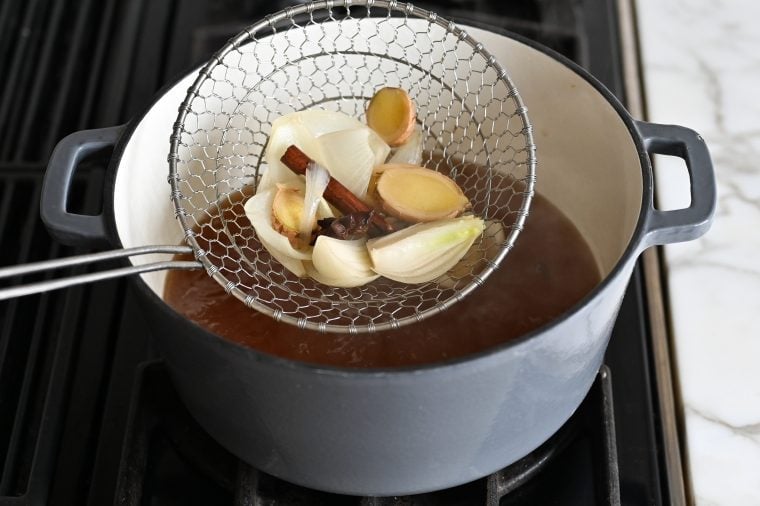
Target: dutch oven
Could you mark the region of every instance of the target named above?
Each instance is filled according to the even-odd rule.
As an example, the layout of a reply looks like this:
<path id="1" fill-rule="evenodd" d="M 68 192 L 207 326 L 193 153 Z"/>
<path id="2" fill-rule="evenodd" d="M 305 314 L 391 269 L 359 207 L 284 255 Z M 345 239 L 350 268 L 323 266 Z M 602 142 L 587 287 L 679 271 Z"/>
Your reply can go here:
<path id="1" fill-rule="evenodd" d="M 511 34 L 463 26 L 505 65 L 528 107 L 539 160 L 537 189 L 569 217 L 589 244 L 602 273 L 602 281 L 578 303 L 551 322 L 523 336 L 482 352 L 443 363 L 388 369 L 356 369 L 322 366 L 282 359 L 230 342 L 187 320 L 162 301 L 166 272 L 150 272 L 134 278 L 141 301 L 173 380 L 187 408 L 207 432 L 230 451 L 261 470 L 294 483 L 331 492 L 368 495 L 412 494 L 453 486 L 485 476 L 521 458 L 550 437 L 579 406 L 598 372 L 627 283 L 639 253 L 652 246 L 695 239 L 707 231 L 715 209 L 716 191 L 710 156 L 701 136 L 685 127 L 644 123 L 631 118 L 614 96 L 584 70 L 552 51 Z M 121 247 L 181 243 L 183 234 L 175 221 L 166 178 L 169 138 L 179 105 L 195 75 L 189 74 L 162 91 L 145 113 L 125 126 L 76 132 L 60 142 L 49 163 L 41 207 L 44 222 L 58 239 L 70 243 Z M 77 164 L 88 153 L 113 145 L 103 213 L 94 217 L 67 213 L 65 202 Z M 690 175 L 691 205 L 682 210 L 662 211 L 653 208 L 654 181 L 650 157 L 654 152 L 684 158 Z M 156 259 L 149 256 L 132 260 L 136 265 Z"/>

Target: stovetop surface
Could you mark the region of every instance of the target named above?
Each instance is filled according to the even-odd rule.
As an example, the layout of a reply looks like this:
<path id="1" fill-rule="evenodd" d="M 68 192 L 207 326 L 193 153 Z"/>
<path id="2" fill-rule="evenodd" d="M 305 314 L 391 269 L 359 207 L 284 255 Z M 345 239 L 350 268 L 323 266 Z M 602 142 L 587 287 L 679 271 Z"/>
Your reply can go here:
<path id="1" fill-rule="evenodd" d="M 192 504 L 190 497 L 208 504 L 315 504 L 315 496 L 256 472 L 239 463 L 201 434 L 179 404 L 150 347 L 150 332 L 127 281 L 119 280 L 0 302 L 0 505 L 75 504 Z M 45 164 L 56 142 L 71 131 L 120 124 L 142 113 L 156 91 L 204 60 L 234 32 L 268 12 L 282 8 L 287 2 L 147 0 L 84 0 L 74 3 L 63 0 L 11 0 L 0 3 L 0 186 L 0 265 L 17 264 L 83 252 L 54 243 L 39 219 L 38 204 Z M 496 500 L 500 504 L 589 504 L 610 502 L 598 478 L 608 479 L 611 471 L 596 467 L 609 456 L 599 449 L 606 434 L 602 422 L 588 422 L 587 412 L 598 412 L 603 383 L 609 384 L 614 412 L 615 451 L 622 504 L 663 504 L 668 484 L 663 477 L 662 449 L 642 276 L 637 267 L 625 297 L 606 358 L 610 373 L 597 384 L 577 416 L 595 430 L 577 429 L 549 463 L 517 489 Z M 449 16 L 497 26 L 534 39 L 579 62 L 623 100 L 614 0 L 523 0 L 510 2 L 454 1 L 420 4 Z M 483 504 L 502 483 L 496 476 L 443 495 L 397 499 L 318 497 L 326 504 L 428 504 Z M 108 152 L 91 157 L 78 170 L 69 207 L 74 212 L 99 213 Z M 146 471 L 133 481 L 135 440 L 152 433 L 143 461 Z M 199 451 L 181 443 L 189 432 L 202 450 L 217 456 L 219 467 L 212 469 L 192 457 Z M 151 406 L 161 408 L 143 418 L 168 416 L 170 429 L 136 424 L 142 413 L 150 413 Z M 141 394 L 148 383 L 165 396 L 152 404 Z M 266 491 L 256 502 L 245 502 L 251 486 Z M 136 496 L 120 496 L 133 483 L 141 483 Z M 26 276 L 24 282 L 45 276 Z M 87 271 L 83 266 L 67 273 Z"/>

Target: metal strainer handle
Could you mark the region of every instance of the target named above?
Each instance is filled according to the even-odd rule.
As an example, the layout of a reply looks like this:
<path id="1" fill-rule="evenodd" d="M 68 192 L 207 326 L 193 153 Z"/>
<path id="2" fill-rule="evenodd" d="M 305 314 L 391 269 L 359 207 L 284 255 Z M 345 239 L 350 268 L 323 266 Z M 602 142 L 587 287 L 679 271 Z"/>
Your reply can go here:
<path id="1" fill-rule="evenodd" d="M 4 300 L 63 288 L 137 274 L 162 270 L 187 270 L 203 268 L 201 263 L 196 261 L 159 261 L 140 265 L 90 273 L 55 279 L 0 289 L 0 300 Z M 81 255 L 8 267 L 0 269 L 0 279 L 11 278 L 27 274 L 57 270 L 63 268 L 96 263 L 111 260 L 146 254 L 190 254 L 194 251 L 189 246 L 146 246 Z"/>

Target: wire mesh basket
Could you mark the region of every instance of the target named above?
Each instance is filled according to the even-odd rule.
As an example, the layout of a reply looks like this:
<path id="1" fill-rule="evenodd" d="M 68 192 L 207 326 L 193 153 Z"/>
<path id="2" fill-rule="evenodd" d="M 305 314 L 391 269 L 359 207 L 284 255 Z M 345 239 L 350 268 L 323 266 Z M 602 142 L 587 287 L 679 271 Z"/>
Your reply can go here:
<path id="1" fill-rule="evenodd" d="M 184 100 L 171 137 L 170 181 L 176 213 L 187 240 L 208 274 L 249 307 L 305 329 L 335 332 L 379 331 L 417 321 L 448 308 L 483 283 L 513 247 L 528 213 L 535 182 L 535 148 L 526 110 L 506 71 L 481 45 L 456 25 L 410 4 L 381 0 L 317 2 L 290 8 L 270 16 L 235 36 L 202 68 Z M 424 133 L 425 166 L 442 172 L 457 182 L 473 205 L 471 212 L 486 220 L 486 230 L 458 266 L 437 280 L 412 286 L 381 278 L 360 288 L 336 288 L 290 274 L 261 245 L 239 203 L 255 193 L 257 181 L 267 169 L 264 154 L 273 121 L 282 115 L 311 108 L 339 111 L 363 120 L 368 102 L 380 87 L 403 87 L 417 105 L 417 122 Z"/>

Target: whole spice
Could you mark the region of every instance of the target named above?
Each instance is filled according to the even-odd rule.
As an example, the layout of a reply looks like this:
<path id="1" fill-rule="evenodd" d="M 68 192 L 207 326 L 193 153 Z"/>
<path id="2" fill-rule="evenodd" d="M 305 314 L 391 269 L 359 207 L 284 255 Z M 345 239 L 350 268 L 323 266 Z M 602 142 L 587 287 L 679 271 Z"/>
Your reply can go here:
<path id="1" fill-rule="evenodd" d="M 324 195 L 325 199 L 332 204 L 340 211 L 345 214 L 360 212 L 368 212 L 372 210 L 369 207 L 334 178 L 331 178 L 325 190 Z M 281 159 L 282 163 L 294 172 L 298 174 L 305 174 L 307 168 L 312 160 L 296 146 L 291 145 L 286 150 Z M 373 213 L 370 218 L 372 235 L 386 234 L 393 232 L 394 228 L 378 213 Z"/>
<path id="2" fill-rule="evenodd" d="M 345 240 L 354 240 L 366 236 L 368 233 L 372 215 L 375 211 L 363 212 L 350 213 L 337 218 L 330 217 L 318 221 L 319 229 L 317 236 L 323 235 L 330 237 Z"/>

